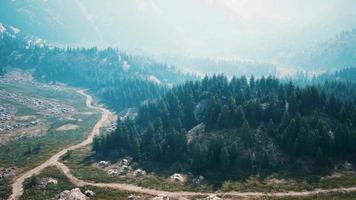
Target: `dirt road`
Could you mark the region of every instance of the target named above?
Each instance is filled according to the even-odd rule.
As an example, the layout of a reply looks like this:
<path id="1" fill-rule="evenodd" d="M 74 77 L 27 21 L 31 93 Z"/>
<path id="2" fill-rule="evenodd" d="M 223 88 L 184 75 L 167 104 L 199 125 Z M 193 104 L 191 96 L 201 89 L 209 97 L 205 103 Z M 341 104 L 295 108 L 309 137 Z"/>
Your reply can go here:
<path id="1" fill-rule="evenodd" d="M 114 183 L 96 183 L 79 179 L 73 176 L 70 172 L 69 168 L 63 164 L 58 162 L 57 165 L 65 174 L 73 184 L 79 187 L 86 186 L 91 186 L 103 188 L 109 188 L 119 190 L 128 191 L 130 192 L 147 194 L 155 196 L 161 195 L 165 195 L 171 198 L 190 197 L 216 195 L 223 197 L 231 198 L 235 199 L 253 199 L 267 197 L 285 197 L 283 198 L 292 197 L 303 197 L 321 194 L 341 193 L 345 193 L 356 192 L 356 187 L 345 188 L 323 189 L 317 189 L 310 191 L 300 191 L 274 192 L 270 193 L 256 192 L 217 192 L 213 193 L 199 192 L 188 192 L 184 191 L 170 192 L 140 187 L 135 185 L 128 184 Z"/>
<path id="2" fill-rule="evenodd" d="M 212 193 L 190 192 L 181 191 L 173 192 L 162 191 L 153 189 L 145 188 L 129 184 L 113 183 L 96 183 L 78 179 L 71 174 L 69 168 L 62 163 L 59 162 L 60 157 L 64 155 L 69 150 L 74 150 L 92 143 L 94 136 L 100 133 L 99 129 L 107 122 L 110 121 L 110 116 L 115 115 L 105 108 L 94 106 L 92 104 L 92 97 L 84 92 L 84 90 L 76 91 L 86 97 L 86 103 L 87 107 L 100 110 L 102 113 L 102 117 L 95 125 L 87 139 L 80 143 L 69 148 L 64 149 L 39 166 L 23 174 L 15 180 L 12 186 L 13 188 L 12 194 L 9 200 L 16 200 L 23 194 L 23 184 L 24 180 L 32 176 L 40 173 L 44 169 L 49 166 L 56 165 L 68 178 L 73 184 L 79 187 L 87 185 L 103 188 L 109 188 L 138 193 L 142 193 L 156 196 L 157 195 L 163 194 L 173 198 L 184 197 L 218 195 L 223 197 L 226 196 L 232 198 L 249 198 L 274 197 L 298 197 L 332 193 L 345 193 L 356 192 L 356 187 L 328 189 L 317 189 L 310 191 L 304 191 L 298 192 L 294 191 L 265 193 L 259 192 L 220 192 Z"/>
<path id="3" fill-rule="evenodd" d="M 106 123 L 107 123 L 110 118 L 110 116 L 115 114 L 112 113 L 108 110 L 104 108 L 92 105 L 93 100 L 91 96 L 85 93 L 85 90 L 78 90 L 77 92 L 82 95 L 86 97 L 86 106 L 89 108 L 100 110 L 102 114 L 101 118 L 95 125 L 91 131 L 87 139 L 86 139 L 80 143 L 65 149 L 52 156 L 52 157 L 40 165 L 22 174 L 18 177 L 16 179 L 12 185 L 12 194 L 9 199 L 10 200 L 14 200 L 19 198 L 23 193 L 23 184 L 25 180 L 31 177 L 40 173 L 41 171 L 49 166 L 57 165 L 60 158 L 61 157 L 69 150 L 74 150 L 92 143 L 93 139 L 95 135 L 99 134 L 100 130 L 101 127 Z"/>

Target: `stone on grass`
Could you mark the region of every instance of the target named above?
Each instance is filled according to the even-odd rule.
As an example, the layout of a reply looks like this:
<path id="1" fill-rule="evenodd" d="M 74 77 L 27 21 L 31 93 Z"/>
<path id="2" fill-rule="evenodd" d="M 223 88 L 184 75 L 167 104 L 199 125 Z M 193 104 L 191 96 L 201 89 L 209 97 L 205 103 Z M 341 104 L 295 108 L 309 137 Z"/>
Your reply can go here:
<path id="1" fill-rule="evenodd" d="M 71 190 L 66 190 L 59 194 L 59 196 L 58 200 L 89 200 L 89 198 L 84 194 L 83 194 L 79 188 L 75 188 Z"/>

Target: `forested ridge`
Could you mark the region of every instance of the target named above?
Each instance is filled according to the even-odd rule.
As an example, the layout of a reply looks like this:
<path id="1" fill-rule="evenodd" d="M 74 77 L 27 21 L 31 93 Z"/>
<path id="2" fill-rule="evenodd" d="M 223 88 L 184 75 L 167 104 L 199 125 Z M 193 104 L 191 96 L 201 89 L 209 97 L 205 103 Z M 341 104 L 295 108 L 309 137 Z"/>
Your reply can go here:
<path id="1" fill-rule="evenodd" d="M 32 70 L 35 77 L 40 80 L 52 83 L 64 83 L 73 86 L 87 88 L 100 97 L 108 105 L 118 111 L 125 108 L 137 106 L 141 101 L 162 95 L 168 86 L 175 84 L 182 83 L 186 80 L 193 80 L 195 77 L 188 74 L 183 74 L 173 66 L 169 66 L 144 57 L 132 56 L 113 48 L 100 49 L 96 48 L 60 48 L 52 46 L 40 39 L 26 36 L 21 33 L 17 33 L 9 26 L 4 26 L 6 30 L 0 34 L 0 50 L 1 70 L 16 68 L 27 70 Z"/>
<path id="2" fill-rule="evenodd" d="M 140 107 L 137 119 L 131 120 L 119 121 L 117 130 L 111 134 L 95 139 L 93 149 L 98 156 L 118 156 L 129 155 L 139 162 L 163 163 L 170 166 L 178 166 L 182 169 L 188 169 L 197 173 L 212 172 L 225 172 L 234 175 L 244 172 L 260 172 L 298 166 L 302 169 L 309 169 L 333 165 L 334 163 L 347 161 L 352 162 L 356 152 L 356 105 L 348 99 L 339 98 L 328 92 L 328 85 L 316 87 L 317 86 L 298 87 L 291 83 L 281 83 L 275 78 L 271 77 L 258 79 L 245 77 L 228 79 L 224 76 L 214 76 L 200 81 L 190 82 L 175 87 L 166 93 L 163 97 L 145 104 Z"/>

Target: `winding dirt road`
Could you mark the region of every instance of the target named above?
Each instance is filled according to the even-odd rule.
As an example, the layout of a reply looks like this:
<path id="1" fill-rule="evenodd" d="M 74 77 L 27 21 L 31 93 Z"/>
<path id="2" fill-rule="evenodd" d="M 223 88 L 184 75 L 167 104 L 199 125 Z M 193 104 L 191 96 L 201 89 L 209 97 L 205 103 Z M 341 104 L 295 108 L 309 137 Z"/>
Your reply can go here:
<path id="1" fill-rule="evenodd" d="M 82 95 L 86 97 L 86 106 L 89 108 L 100 110 L 102 114 L 101 118 L 95 125 L 91 131 L 87 139 L 86 139 L 80 143 L 70 147 L 62 150 L 40 165 L 22 174 L 18 177 L 14 181 L 12 185 L 12 194 L 9 199 L 10 200 L 15 200 L 19 198 L 23 193 L 23 184 L 25 180 L 33 176 L 38 174 L 44 169 L 50 166 L 57 165 L 60 158 L 61 157 L 69 150 L 74 150 L 92 143 L 93 139 L 96 135 L 100 133 L 100 128 L 106 123 L 107 123 L 110 118 L 110 116 L 115 114 L 104 108 L 92 105 L 93 100 L 91 96 L 85 93 L 85 90 L 78 90 L 77 92 Z"/>
<path id="2" fill-rule="evenodd" d="M 9 200 L 17 200 L 23 193 L 23 183 L 26 179 L 38 174 L 44 169 L 49 166 L 57 166 L 67 177 L 73 184 L 79 187 L 86 186 L 91 186 L 103 188 L 108 188 L 138 193 L 142 193 L 155 196 L 163 194 L 172 198 L 185 197 L 204 196 L 215 195 L 232 198 L 250 198 L 273 197 L 303 197 L 321 194 L 338 193 L 345 193 L 356 192 L 356 187 L 328 189 L 317 189 L 310 191 L 303 191 L 299 192 L 295 191 L 266 193 L 258 192 L 219 192 L 213 193 L 191 192 L 180 191 L 172 192 L 163 191 L 141 187 L 129 184 L 113 183 L 97 183 L 78 179 L 71 174 L 69 168 L 64 164 L 59 162 L 60 157 L 64 155 L 69 150 L 74 150 L 92 143 L 94 136 L 98 135 L 102 126 L 110 120 L 110 116 L 116 115 L 105 108 L 94 106 L 92 104 L 92 97 L 84 92 L 84 90 L 76 91 L 86 97 L 86 103 L 87 107 L 99 110 L 101 111 L 102 115 L 101 119 L 96 123 L 87 139 L 80 143 L 71 147 L 64 149 L 39 166 L 21 175 L 14 182 L 12 186 L 13 188 L 12 194 Z"/>

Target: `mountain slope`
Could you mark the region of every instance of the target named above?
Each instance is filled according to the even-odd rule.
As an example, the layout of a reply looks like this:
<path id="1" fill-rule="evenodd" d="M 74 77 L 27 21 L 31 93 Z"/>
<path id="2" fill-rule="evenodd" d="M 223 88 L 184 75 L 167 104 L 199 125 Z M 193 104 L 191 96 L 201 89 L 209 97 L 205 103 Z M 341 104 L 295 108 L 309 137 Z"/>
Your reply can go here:
<path id="1" fill-rule="evenodd" d="M 348 32 L 345 32 L 331 39 L 330 40 L 314 46 L 314 47 L 303 52 L 298 53 L 290 58 L 288 62 L 290 64 L 302 67 L 307 70 L 313 69 L 325 71 L 328 70 L 332 70 L 344 68 L 356 67 L 356 29 Z"/>
<path id="2" fill-rule="evenodd" d="M 49 82 L 59 82 L 68 84 L 72 86 L 87 88 L 91 89 L 101 97 L 110 105 L 116 109 L 120 109 L 133 106 L 137 106 L 143 100 L 159 96 L 164 91 L 167 86 L 174 84 L 181 83 L 194 77 L 180 72 L 175 67 L 162 64 L 148 58 L 128 55 L 116 49 L 109 48 L 101 50 L 94 48 L 87 49 L 81 48 L 72 48 L 64 49 L 49 45 L 43 40 L 21 34 L 15 34 L 10 26 L 2 25 L 4 30 L 1 34 L 0 45 L 0 60 L 2 61 L 0 65 L 4 69 L 19 68 L 33 71 L 36 78 Z"/>

